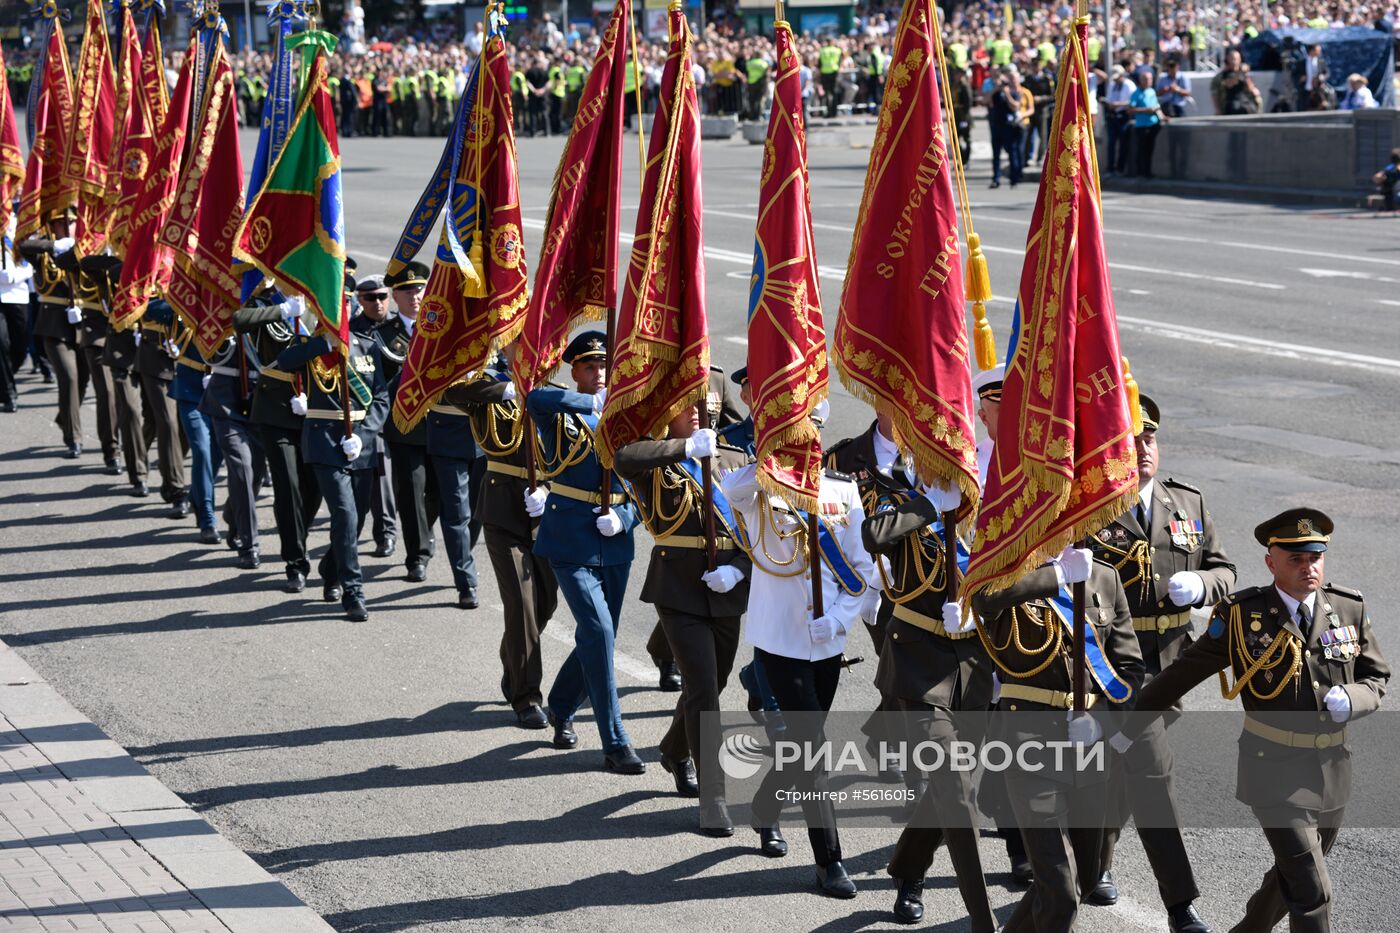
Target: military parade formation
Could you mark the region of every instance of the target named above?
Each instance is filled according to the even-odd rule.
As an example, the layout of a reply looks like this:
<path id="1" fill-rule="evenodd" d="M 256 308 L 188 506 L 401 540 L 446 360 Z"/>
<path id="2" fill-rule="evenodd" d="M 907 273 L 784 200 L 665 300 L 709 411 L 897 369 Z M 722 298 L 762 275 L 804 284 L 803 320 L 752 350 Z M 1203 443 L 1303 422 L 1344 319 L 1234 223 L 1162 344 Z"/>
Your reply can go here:
<path id="1" fill-rule="evenodd" d="M 641 527 L 652 546 L 639 597 L 657 616 L 648 644 L 661 689 L 680 693 L 657 755 L 679 796 L 698 799 L 697 829 L 713 838 L 735 835 L 715 718 L 737 664 L 750 712 L 799 745 L 820 744 L 860 625 L 873 645 L 879 703 L 863 729 L 867 743 L 980 741 L 964 714 L 988 712 L 989 735 L 1006 742 L 1107 746 L 1111 767 L 1095 775 L 904 770 L 912 804 L 889 863 L 895 920 L 919 924 L 934 853 L 945 844 L 972 931 L 1073 931 L 1081 904 L 1115 904 L 1114 847 L 1133 818 L 1171 931 L 1209 932 L 1177 800 L 1170 732 L 1185 694 L 1212 675 L 1245 712 L 1236 796 L 1257 817 L 1273 863 L 1233 931 L 1328 931 L 1333 888 L 1324 859 L 1340 832 L 1351 781 L 1346 723 L 1378 709 L 1390 675 L 1362 596 L 1324 574 L 1333 521 L 1314 507 L 1289 507 L 1254 529 L 1271 583 L 1242 589 L 1201 489 L 1168 473 L 1172 416 L 1138 388 L 1119 347 L 1103 242 L 1082 17 L 1072 30 L 1008 348 L 1000 360 L 985 314 L 991 286 L 967 196 L 934 4 L 909 0 L 900 23 L 833 338 L 824 327 L 812 228 L 797 57 L 778 8 L 774 101 L 762 167 L 745 365 L 729 374 L 711 365 L 704 278 L 699 128 L 686 15 L 673 3 L 660 107 L 643 143 L 641 203 L 629 261 L 618 262 L 630 3 L 617 2 L 559 163 L 532 289 L 526 273 L 509 78 L 496 6 L 441 157 L 382 273 L 349 258 L 325 52 L 331 42 L 301 0 L 270 5 L 275 57 L 246 198 L 229 62 L 216 3 L 197 4 L 190 48 L 173 92 L 160 72 L 160 0 L 119 3 L 113 54 L 102 4 L 91 2 L 76 74 L 70 70 L 57 4 L 48 0 L 25 156 L 9 98 L 0 101 L 0 215 L 6 226 L 0 295 L 37 293 L 35 334 L 53 371 L 65 457 L 84 458 L 83 402 L 94 400 L 103 468 L 143 499 L 154 491 L 211 546 L 227 545 L 241 570 L 256 570 L 271 547 L 257 504 L 268 484 L 286 594 L 340 606 L 348 622 L 368 623 L 361 541 L 420 583 L 442 546 L 461 611 L 483 613 L 475 548 L 483 538 L 501 605 L 500 692 L 522 729 L 546 731 L 558 750 L 593 744 L 573 723 L 590 706 L 606 771 L 645 774 L 620 704 L 613 657 Z M 784 802 L 798 800 L 822 893 L 854 898 L 826 769 L 768 767 L 747 814 L 763 856 L 785 857 Z M 1025 896 L 1003 922 L 993 913 L 978 839 L 982 813 L 995 822 Z M 824 442 L 829 365 L 874 414 L 860 435 Z M 571 615 L 573 646 L 546 687 L 542 632 Z M 311 533 L 324 506 L 330 540 Z M 1306 752 L 1309 780 L 1291 779 Z M 1210 618 L 1197 638 L 1192 610 Z"/>

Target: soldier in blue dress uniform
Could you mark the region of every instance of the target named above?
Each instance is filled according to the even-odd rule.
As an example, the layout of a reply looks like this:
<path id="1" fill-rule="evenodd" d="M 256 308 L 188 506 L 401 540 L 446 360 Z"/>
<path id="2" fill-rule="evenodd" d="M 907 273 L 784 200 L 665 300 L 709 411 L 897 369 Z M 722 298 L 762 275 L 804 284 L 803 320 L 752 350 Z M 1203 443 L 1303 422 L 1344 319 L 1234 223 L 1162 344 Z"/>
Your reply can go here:
<path id="1" fill-rule="evenodd" d="M 358 553 L 358 536 L 368 510 L 374 478 L 374 443 L 387 418 L 390 404 L 378 342 L 351 331 L 345 375 L 351 380 L 348 393 L 353 435 L 344 435 L 339 367 L 316 359 L 333 351 L 330 340 L 322 334 L 280 352 L 275 364 L 288 373 L 308 364 L 307 407 L 303 429 L 303 460 L 312 465 L 331 518 L 331 545 L 318 567 L 324 582 L 323 597 L 327 602 L 341 601 L 350 622 L 368 620 Z"/>
<path id="2" fill-rule="evenodd" d="M 562 666 L 549 693 L 547 705 L 556 748 L 573 748 L 578 741 L 571 719 L 586 699 L 590 701 L 600 729 L 607 770 L 640 775 L 646 767 L 633 749 L 621 719 L 613 668 L 614 641 L 634 552 L 633 531 L 639 520 L 619 478 L 611 477 L 607 512 L 601 512 L 603 471 L 593 448 L 593 435 L 606 395 L 607 352 L 604 333 L 589 330 L 573 338 L 562 357 L 571 367 L 576 390 L 545 386 L 530 391 L 525 404 L 538 426 L 552 482 L 543 510 L 534 552 L 549 561 L 576 622 L 575 647 Z M 527 510 L 540 515 L 539 490 L 526 490 Z"/>
<path id="3" fill-rule="evenodd" d="M 469 611 L 478 607 L 476 567 L 472 553 L 473 490 L 479 486 L 480 480 L 473 482 L 474 475 L 484 476 L 485 460 L 474 438 L 469 415 L 457 406 L 439 402 L 431 406 L 425 417 L 428 459 L 438 490 L 439 518 L 458 596 L 458 607 Z"/>

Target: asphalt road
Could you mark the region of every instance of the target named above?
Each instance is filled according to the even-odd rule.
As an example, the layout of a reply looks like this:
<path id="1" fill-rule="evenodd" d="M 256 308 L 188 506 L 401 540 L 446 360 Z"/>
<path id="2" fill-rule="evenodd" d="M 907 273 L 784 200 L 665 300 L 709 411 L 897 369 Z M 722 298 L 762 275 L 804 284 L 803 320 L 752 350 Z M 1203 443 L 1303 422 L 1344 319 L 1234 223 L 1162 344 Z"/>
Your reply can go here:
<path id="1" fill-rule="evenodd" d="M 288 600 L 271 538 L 262 571 L 240 574 L 229 551 L 198 546 L 194 527 L 165 520 L 156 499 L 132 500 L 91 454 L 76 464 L 61 459 L 51 388 L 26 379 L 20 414 L 2 417 L 0 633 L 70 700 L 340 930 L 587 929 L 856 930 L 888 928 L 892 889 L 884 873 L 896 828 L 847 828 L 842 848 L 862 893 L 849 904 L 817 897 L 799 819 L 786 818 L 793 853 L 779 863 L 760 858 L 746 829 L 727 842 L 697 836 L 693 805 L 674 796 L 654 754 L 675 696 L 657 693 L 644 645 L 655 616 L 633 597 L 620 625 L 618 663 L 624 719 L 651 770 L 642 778 L 605 775 L 591 717 L 580 716 L 580 749 L 562 754 L 517 727 L 497 695 L 500 604 L 484 553 L 478 552 L 484 607 L 460 613 L 444 561 L 433 563 L 426 585 L 405 584 L 398 561 L 366 558 L 371 623 L 351 626 L 320 602 Z M 1103 202 L 1122 341 L 1140 385 L 1161 403 L 1164 471 L 1202 487 L 1245 584 L 1264 582 L 1263 560 L 1250 532 L 1257 521 L 1294 504 L 1321 507 L 1336 520 L 1329 576 L 1364 592 L 1383 641 L 1400 644 L 1388 607 L 1400 601 L 1394 530 L 1400 508 L 1400 448 L 1395 440 L 1400 397 L 1400 251 L 1393 223 L 1332 211 L 1112 193 Z M 761 149 L 740 143 L 704 144 L 709 306 L 716 362 L 732 369 L 743 361 L 743 325 Z M 439 152 L 440 140 L 345 140 L 348 240 L 364 271 L 382 263 Z M 1328 859 L 1336 888 L 1335 929 L 1392 929 L 1400 910 L 1400 833 L 1348 828 Z M 814 215 L 828 325 L 833 324 L 868 152 L 832 149 L 811 152 Z M 1234 923 L 1270 859 L 1258 830 L 1191 830 L 1187 840 L 1204 893 L 1199 906 L 1220 931 Z M 969 178 L 976 224 L 987 245 L 995 293 L 991 321 L 1003 346 L 1035 185 L 987 191 L 987 161 L 976 159 Z M 1138 841 L 1130 832 L 1119 849 L 1120 906 L 1082 911 L 1084 931 L 1163 930 L 1164 918 Z M 519 141 L 527 249 L 536 252 L 559 144 L 552 139 Z M 926 927 L 967 929 L 945 853 L 931 873 Z M 832 440 L 863 430 L 872 416 L 833 379 Z M 1015 899 L 998 841 L 983 840 L 994 904 L 1004 919 Z M 844 677 L 836 708 L 867 711 L 876 703 L 869 664 Z M 546 683 L 566 653 L 572 622 L 562 610 L 545 639 Z M 629 158 L 624 233 L 634 224 L 638 181 Z M 1212 681 L 1189 700 L 1197 708 L 1223 705 Z M 725 694 L 726 707 L 743 708 L 737 685 Z M 324 518 L 313 533 L 317 554 L 325 544 Z M 271 529 L 270 497 L 262 500 L 261 522 Z M 94 447 L 91 406 L 83 412 Z M 861 635 L 852 650 L 871 656 Z"/>

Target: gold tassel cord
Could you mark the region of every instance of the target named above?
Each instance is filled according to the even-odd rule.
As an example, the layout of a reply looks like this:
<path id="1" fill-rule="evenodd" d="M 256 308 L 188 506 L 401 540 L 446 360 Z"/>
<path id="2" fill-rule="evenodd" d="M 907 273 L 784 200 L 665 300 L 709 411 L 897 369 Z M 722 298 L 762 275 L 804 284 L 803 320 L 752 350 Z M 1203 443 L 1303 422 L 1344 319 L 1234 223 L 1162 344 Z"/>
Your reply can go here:
<path id="1" fill-rule="evenodd" d="M 1144 429 L 1140 400 L 1140 392 L 1139 387 L 1131 372 L 1129 362 L 1126 357 L 1121 357 L 1124 384 L 1131 416 L 1133 433 L 1135 437 L 1142 434 Z"/>

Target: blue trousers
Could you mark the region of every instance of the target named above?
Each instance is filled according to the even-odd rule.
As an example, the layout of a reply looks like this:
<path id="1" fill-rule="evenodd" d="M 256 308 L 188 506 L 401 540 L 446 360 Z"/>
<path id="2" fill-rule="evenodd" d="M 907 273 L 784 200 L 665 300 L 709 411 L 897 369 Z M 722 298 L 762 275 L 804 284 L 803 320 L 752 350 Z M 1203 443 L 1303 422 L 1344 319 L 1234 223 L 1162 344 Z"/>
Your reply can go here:
<path id="1" fill-rule="evenodd" d="M 558 585 L 575 618 L 575 647 L 564 662 L 549 693 L 548 706 L 557 721 L 571 719 L 586 700 L 590 702 L 599 728 L 603 751 L 609 753 L 631 744 L 622 722 L 614 675 L 613 658 L 615 637 L 630 570 L 630 563 L 599 567 L 551 561 Z"/>
<path id="2" fill-rule="evenodd" d="M 211 419 L 199 411 L 197 402 L 177 401 L 177 405 L 180 421 L 190 449 L 192 462 L 190 493 L 191 506 L 200 529 L 215 529 L 214 490 L 215 477 L 222 460 L 222 454 L 212 428 Z"/>
<path id="3" fill-rule="evenodd" d="M 437 483 L 439 502 L 439 517 L 446 549 L 451 566 L 455 585 L 460 595 L 477 588 L 477 574 L 472 553 L 470 528 L 472 513 L 471 480 L 470 474 L 473 461 L 433 455 L 429 458 Z"/>
<path id="4" fill-rule="evenodd" d="M 368 511 L 374 478 L 372 469 L 353 470 L 317 463 L 312 466 L 330 517 L 330 546 L 319 563 L 319 571 L 325 583 L 339 583 L 342 588 L 344 604 L 363 594 L 362 574 L 358 555 L 358 537 Z"/>

